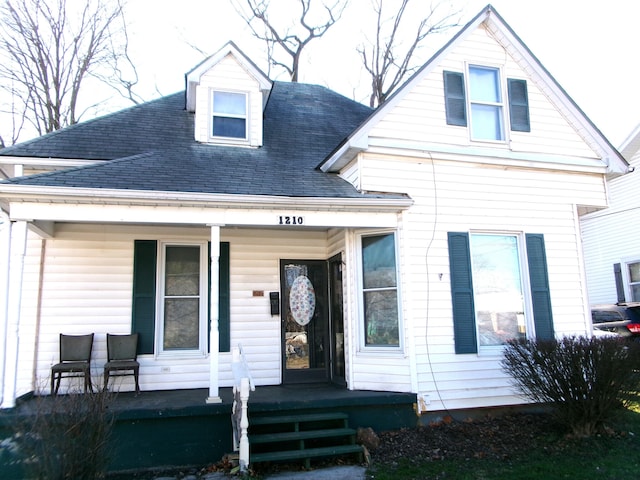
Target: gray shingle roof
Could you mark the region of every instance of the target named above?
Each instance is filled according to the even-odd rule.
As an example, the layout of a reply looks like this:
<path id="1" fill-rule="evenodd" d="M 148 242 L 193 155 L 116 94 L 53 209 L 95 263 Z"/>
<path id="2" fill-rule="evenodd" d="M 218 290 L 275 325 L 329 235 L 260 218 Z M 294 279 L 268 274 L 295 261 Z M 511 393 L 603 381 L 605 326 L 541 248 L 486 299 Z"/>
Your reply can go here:
<path id="1" fill-rule="evenodd" d="M 371 109 L 323 87 L 297 83 L 275 82 L 264 113 L 264 145 L 259 148 L 250 148 L 200 144 L 194 140 L 194 118 L 184 107 L 184 93 L 180 93 L 70 127 L 0 151 L 0 155 L 108 160 L 103 163 L 8 180 L 12 184 L 65 187 L 146 190 L 181 192 L 196 192 L 221 194 L 359 198 L 381 195 L 364 195 L 336 175 L 319 172 L 316 167 L 348 134 L 371 114 Z"/>

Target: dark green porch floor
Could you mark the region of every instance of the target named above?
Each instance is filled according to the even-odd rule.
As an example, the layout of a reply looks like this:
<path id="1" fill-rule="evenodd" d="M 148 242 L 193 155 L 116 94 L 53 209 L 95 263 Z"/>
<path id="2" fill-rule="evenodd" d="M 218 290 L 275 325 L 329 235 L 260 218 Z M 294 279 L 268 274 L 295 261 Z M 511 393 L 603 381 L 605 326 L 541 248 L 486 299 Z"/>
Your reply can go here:
<path id="1" fill-rule="evenodd" d="M 222 456 L 232 451 L 231 413 L 232 403 L 232 388 L 221 388 L 220 393 L 222 403 L 207 403 L 208 389 L 157 391 L 143 391 L 137 396 L 132 392 L 119 392 L 110 408 L 117 414 L 113 438 L 115 445 L 110 470 L 117 471 L 140 468 L 153 468 L 166 465 L 202 465 L 220 460 Z M 327 384 L 307 384 L 287 386 L 259 386 L 250 394 L 249 415 L 262 413 L 283 414 L 333 411 L 347 413 L 351 428 L 372 427 L 376 432 L 414 426 L 419 422 L 414 409 L 417 394 L 371 391 L 353 391 Z M 9 411 L 0 411 L 0 438 L 9 434 L 8 427 L 14 415 L 29 416 L 41 401 L 55 405 L 52 396 L 36 399 L 23 398 L 16 408 Z M 0 465 L 0 472 L 6 473 L 6 465 Z M 8 479 L 19 478 L 6 475 Z"/>
<path id="2" fill-rule="evenodd" d="M 297 385 L 259 386 L 249 395 L 249 413 L 254 412 L 283 411 L 305 409 L 378 406 L 383 405 L 391 406 L 396 405 L 400 408 L 412 407 L 416 400 L 416 394 L 409 393 L 351 390 L 328 384 L 295 384 Z M 112 408 L 121 416 L 128 417 L 145 416 L 150 414 L 171 413 L 178 416 L 191 413 L 229 414 L 232 403 L 232 388 L 220 388 L 221 403 L 206 403 L 208 396 L 208 389 L 201 389 L 158 391 L 143 391 L 137 396 L 132 392 L 119 393 Z"/>

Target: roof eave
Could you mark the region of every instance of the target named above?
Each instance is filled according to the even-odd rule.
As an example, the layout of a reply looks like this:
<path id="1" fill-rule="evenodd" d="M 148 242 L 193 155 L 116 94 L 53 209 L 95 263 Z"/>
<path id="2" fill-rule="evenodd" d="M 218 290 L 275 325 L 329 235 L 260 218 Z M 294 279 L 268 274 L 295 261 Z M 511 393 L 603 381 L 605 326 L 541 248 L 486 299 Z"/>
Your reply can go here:
<path id="1" fill-rule="evenodd" d="M 413 205 L 413 200 L 405 196 L 328 197 L 298 197 L 267 195 L 241 195 L 208 193 L 134 190 L 102 189 L 67 187 L 48 187 L 28 185 L 0 184 L 0 200 L 15 201 L 57 202 L 62 203 L 87 203 L 99 205 L 120 205 L 124 203 L 146 205 L 180 205 L 254 208 L 261 209 L 282 206 L 293 206 L 304 209 L 328 207 L 351 208 L 378 210 L 403 210 Z"/>

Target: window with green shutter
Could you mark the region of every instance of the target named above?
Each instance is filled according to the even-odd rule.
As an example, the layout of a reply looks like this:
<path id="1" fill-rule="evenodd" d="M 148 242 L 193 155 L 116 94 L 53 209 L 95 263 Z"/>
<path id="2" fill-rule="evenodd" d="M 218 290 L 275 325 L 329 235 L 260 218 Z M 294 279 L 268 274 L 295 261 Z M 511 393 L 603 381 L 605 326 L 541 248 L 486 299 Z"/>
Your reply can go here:
<path id="1" fill-rule="evenodd" d="M 165 243 L 154 240 L 135 240 L 134 245 L 132 331 L 140 334 L 140 354 L 208 351 L 210 317 L 209 313 L 210 271 L 209 251 L 204 244 Z M 229 243 L 223 242 L 220 247 L 219 276 L 219 321 L 220 351 L 230 351 L 229 267 Z"/>
<path id="2" fill-rule="evenodd" d="M 499 347 L 509 340 L 517 338 L 534 337 L 544 339 L 553 338 L 554 334 L 544 239 L 541 234 L 525 234 L 523 246 L 526 250 L 527 268 L 520 264 L 522 236 L 516 234 L 449 232 L 448 237 L 455 348 L 456 354 L 473 353 Z M 521 274 L 528 270 L 529 283 L 523 282 Z"/>
<path id="3" fill-rule="evenodd" d="M 506 107 L 509 111 L 509 126 L 511 131 L 530 132 L 530 113 L 527 86 L 527 80 L 507 78 L 506 82 L 507 92 L 506 99 L 504 93 L 504 86 L 501 79 L 501 69 L 497 68 L 478 65 L 468 65 L 466 72 L 443 71 L 446 124 L 456 126 L 469 127 L 471 140 L 506 141 L 505 127 Z"/>

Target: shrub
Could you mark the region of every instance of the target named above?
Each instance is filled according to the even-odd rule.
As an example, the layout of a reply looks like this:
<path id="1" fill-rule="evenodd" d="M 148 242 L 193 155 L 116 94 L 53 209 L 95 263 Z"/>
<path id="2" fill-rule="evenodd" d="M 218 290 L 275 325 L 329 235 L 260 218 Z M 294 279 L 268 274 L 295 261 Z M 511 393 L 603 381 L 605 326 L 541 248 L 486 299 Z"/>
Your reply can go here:
<path id="1" fill-rule="evenodd" d="M 640 345 L 614 337 L 566 337 L 559 340 L 514 340 L 507 344 L 502 362 L 503 370 L 510 375 L 516 388 L 527 398 L 536 402 L 549 404 L 556 419 L 577 436 L 589 436 L 604 429 L 606 423 L 621 411 L 620 407 L 638 399 L 638 392 L 640 388 Z"/>
<path id="2" fill-rule="evenodd" d="M 109 408 L 115 395 L 107 391 L 100 390 L 93 393 L 73 393 L 53 397 L 47 396 L 37 396 L 29 401 L 32 408 L 17 418 L 14 425 L 14 441 L 22 459 L 25 468 L 30 474 L 29 478 L 46 479 L 98 479 L 104 477 L 108 461 L 108 445 L 114 418 Z"/>

